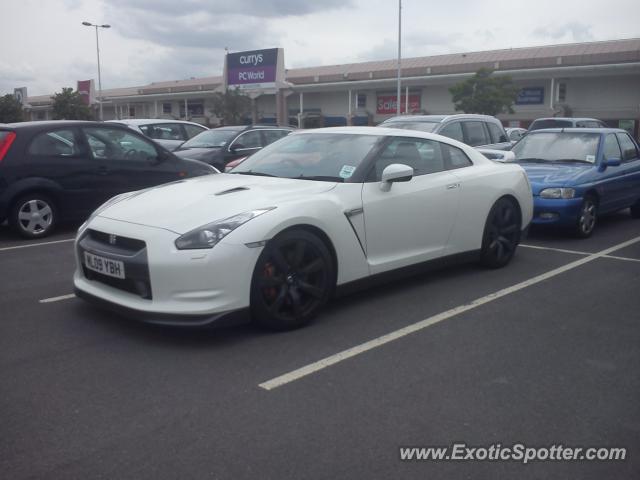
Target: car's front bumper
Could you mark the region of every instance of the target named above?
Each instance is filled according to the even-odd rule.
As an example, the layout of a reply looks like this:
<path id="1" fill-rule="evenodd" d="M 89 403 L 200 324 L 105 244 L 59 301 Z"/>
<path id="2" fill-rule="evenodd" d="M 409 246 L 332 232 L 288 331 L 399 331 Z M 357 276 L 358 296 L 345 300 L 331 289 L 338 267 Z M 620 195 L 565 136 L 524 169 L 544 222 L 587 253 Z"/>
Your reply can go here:
<path id="1" fill-rule="evenodd" d="M 534 196 L 534 212 L 532 222 L 535 225 L 553 225 L 570 226 L 576 223 L 583 199 L 582 198 L 562 199 L 550 199 L 542 198 L 538 196 Z"/>
<path id="2" fill-rule="evenodd" d="M 177 250 L 174 244 L 177 234 L 163 229 L 127 223 L 96 216 L 80 233 L 76 241 L 76 271 L 74 275 L 74 285 L 77 295 L 129 317 L 152 323 L 168 325 L 186 325 L 199 326 L 221 321 L 232 313 L 248 310 L 250 302 L 250 286 L 254 268 L 261 249 L 221 242 L 211 249 L 201 250 Z M 123 262 L 126 278 L 122 281 L 114 280 L 88 270 L 84 264 L 84 250 L 99 256 Z M 87 241 L 88 229 L 127 239 L 134 239 L 139 242 L 130 252 L 104 242 Z"/>

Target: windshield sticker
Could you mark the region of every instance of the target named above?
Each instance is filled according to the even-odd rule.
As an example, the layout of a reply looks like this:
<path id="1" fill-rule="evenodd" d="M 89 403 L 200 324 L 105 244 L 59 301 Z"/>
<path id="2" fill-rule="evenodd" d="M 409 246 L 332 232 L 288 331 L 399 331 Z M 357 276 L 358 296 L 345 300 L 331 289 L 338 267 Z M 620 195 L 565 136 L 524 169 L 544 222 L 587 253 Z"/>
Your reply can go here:
<path id="1" fill-rule="evenodd" d="M 356 168 L 356 167 L 349 165 L 344 165 L 341 170 L 340 169 L 339 175 L 341 178 L 346 179 L 351 177 Z"/>
<path id="2" fill-rule="evenodd" d="M 595 155 L 586 155 L 586 161 L 589 162 L 594 163 L 595 161 Z"/>

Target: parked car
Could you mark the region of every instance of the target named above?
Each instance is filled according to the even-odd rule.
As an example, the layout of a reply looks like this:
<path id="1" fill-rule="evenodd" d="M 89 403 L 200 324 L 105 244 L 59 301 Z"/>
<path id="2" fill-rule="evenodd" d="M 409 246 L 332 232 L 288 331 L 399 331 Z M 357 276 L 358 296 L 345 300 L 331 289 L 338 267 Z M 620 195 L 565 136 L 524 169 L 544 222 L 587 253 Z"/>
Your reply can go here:
<path id="1" fill-rule="evenodd" d="M 455 115 L 406 115 L 393 117 L 386 120 L 379 125 L 381 127 L 409 129 L 439 134 L 459 141 L 471 146 L 497 150 L 509 150 L 512 145 L 501 122 L 495 117 L 485 115 L 469 114 L 457 114 Z"/>
<path id="2" fill-rule="evenodd" d="M 532 186 L 535 206 L 533 224 L 566 226 L 572 228 L 579 237 L 588 237 L 593 233 L 600 215 L 631 207 L 631 215 L 636 218 L 640 218 L 640 156 L 638 146 L 627 132 L 621 129 L 599 128 L 540 129 L 529 133 L 512 148 L 517 163 L 525 169 Z"/>
<path id="3" fill-rule="evenodd" d="M 180 146 L 175 152 L 179 157 L 199 160 L 214 166 L 219 172 L 224 172 L 226 164 L 235 159 L 248 156 L 279 139 L 288 135 L 295 129 L 291 127 L 267 126 L 254 125 L 250 126 L 226 126 L 213 129 L 203 132 Z"/>
<path id="4" fill-rule="evenodd" d="M 529 127 L 528 131 L 532 131 L 541 129 L 556 128 L 607 128 L 607 124 L 600 120 L 591 118 L 552 117 L 547 118 L 540 118 L 533 121 Z"/>
<path id="5" fill-rule="evenodd" d="M 508 137 L 512 144 L 514 144 L 518 141 L 526 134 L 527 130 L 527 129 L 516 127 L 509 127 L 505 129 L 506 132 Z"/>
<path id="6" fill-rule="evenodd" d="M 85 219 L 98 206 L 114 195 L 133 190 L 137 190 L 188 177 L 203 175 L 214 171 L 211 167 L 200 162 L 181 159 L 131 129 L 120 125 L 98 122 L 60 121 L 14 123 L 0 126 L 0 222 L 6 220 L 23 236 L 29 238 L 43 237 L 49 234 L 59 221 Z"/>
<path id="7" fill-rule="evenodd" d="M 159 119 L 123 119 L 121 120 L 110 120 L 107 122 L 121 124 L 141 133 L 150 138 L 167 149 L 173 151 L 186 141 L 209 129 L 201 124 L 192 122 L 175 120 Z"/>
<path id="8" fill-rule="evenodd" d="M 272 329 L 298 328 L 311 320 L 336 289 L 399 269 L 448 260 L 476 260 L 491 268 L 503 267 L 512 259 L 523 231 L 528 227 L 532 213 L 532 194 L 524 171 L 517 163 L 496 164 L 465 144 L 425 132 L 371 127 L 341 127 L 298 131 L 252 155 L 230 173 L 179 182 L 133 194 L 123 194 L 98 210 L 79 232 L 75 243 L 77 265 L 74 281 L 77 296 L 139 319 L 154 323 L 193 326 L 217 322 L 228 316 L 250 312 L 254 320 Z"/>

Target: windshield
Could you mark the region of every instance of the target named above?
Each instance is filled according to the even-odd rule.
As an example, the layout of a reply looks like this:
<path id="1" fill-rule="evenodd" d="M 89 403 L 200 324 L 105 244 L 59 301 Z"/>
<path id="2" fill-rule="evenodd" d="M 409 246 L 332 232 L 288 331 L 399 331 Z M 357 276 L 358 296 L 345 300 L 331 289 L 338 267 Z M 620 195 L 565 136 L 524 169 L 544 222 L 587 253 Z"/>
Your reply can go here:
<path id="1" fill-rule="evenodd" d="M 517 161 L 536 161 L 540 162 L 567 161 L 595 163 L 596 156 L 600 134 L 594 133 L 542 132 L 540 133 L 531 133 L 520 140 L 512 149 Z"/>
<path id="2" fill-rule="evenodd" d="M 266 147 L 248 158 L 230 173 L 237 174 L 272 176 L 286 178 L 298 178 L 329 181 L 348 181 L 365 158 L 377 143 L 385 137 L 374 135 L 342 134 L 326 133 L 301 133 L 288 136 Z"/>
<path id="3" fill-rule="evenodd" d="M 181 145 L 181 148 L 206 148 L 223 147 L 236 135 L 241 131 L 239 130 L 215 129 L 213 130 L 206 130 Z"/>
<path id="4" fill-rule="evenodd" d="M 390 128 L 404 129 L 415 130 L 426 132 L 433 132 L 435 128 L 440 122 L 428 122 L 406 121 L 396 121 L 392 122 L 384 123 L 379 126 Z"/>

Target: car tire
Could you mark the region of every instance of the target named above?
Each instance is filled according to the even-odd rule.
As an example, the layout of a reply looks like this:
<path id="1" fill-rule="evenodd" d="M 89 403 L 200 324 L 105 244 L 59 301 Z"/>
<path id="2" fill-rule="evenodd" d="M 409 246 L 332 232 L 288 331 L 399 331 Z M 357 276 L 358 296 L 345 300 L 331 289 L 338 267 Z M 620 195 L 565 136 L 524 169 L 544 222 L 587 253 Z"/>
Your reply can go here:
<path id="1" fill-rule="evenodd" d="M 598 203 L 596 198 L 591 195 L 586 195 L 579 210 L 574 231 L 577 238 L 587 238 L 591 236 L 596 226 L 598 218 Z"/>
<path id="2" fill-rule="evenodd" d="M 496 202 L 491 209 L 487 217 L 484 230 L 481 250 L 480 263 L 484 266 L 490 268 L 500 268 L 505 266 L 511 261 L 520 240 L 521 228 L 521 215 L 518 206 L 514 200 L 504 197 Z"/>
<path id="3" fill-rule="evenodd" d="M 57 209 L 50 197 L 40 193 L 34 192 L 34 193 L 22 196 L 12 203 L 9 220 L 10 224 L 16 232 L 25 238 L 29 239 L 46 237 L 54 230 L 57 222 Z"/>
<path id="4" fill-rule="evenodd" d="M 315 235 L 305 230 L 294 229 L 286 231 L 269 241 L 260 255 L 254 269 L 251 286 L 251 312 L 253 320 L 260 326 L 273 330 L 288 330 L 302 327 L 310 322 L 330 297 L 335 285 L 335 269 L 331 255 L 325 244 Z"/>
<path id="5" fill-rule="evenodd" d="M 640 200 L 637 201 L 637 202 L 630 207 L 630 212 L 632 217 L 638 219 L 640 218 Z"/>

